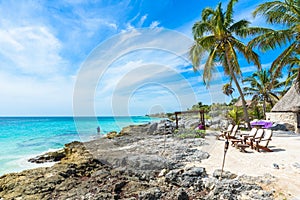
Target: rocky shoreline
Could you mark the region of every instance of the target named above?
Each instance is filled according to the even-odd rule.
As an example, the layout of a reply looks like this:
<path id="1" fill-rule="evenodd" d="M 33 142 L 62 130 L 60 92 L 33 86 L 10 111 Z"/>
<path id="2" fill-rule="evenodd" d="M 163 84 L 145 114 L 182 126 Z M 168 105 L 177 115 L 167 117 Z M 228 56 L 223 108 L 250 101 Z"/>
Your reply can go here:
<path id="1" fill-rule="evenodd" d="M 114 137 L 97 139 L 86 143 L 74 142 L 65 145 L 64 149 L 56 152 L 48 153 L 32 159 L 29 161 L 40 163 L 52 161 L 58 161 L 52 167 L 31 169 L 18 173 L 6 174 L 0 178 L 0 199 L 102 199 L 143 199 L 147 200 L 164 199 L 176 199 L 180 200 L 199 199 L 274 199 L 275 191 L 268 187 L 276 179 L 269 175 L 258 177 L 238 176 L 229 172 L 222 173 L 224 178 L 220 181 L 220 167 L 216 166 L 216 171 L 211 175 L 207 174 L 205 168 L 201 167 L 201 160 L 208 158 L 209 154 L 199 148 L 207 142 L 197 135 L 186 137 L 182 137 L 178 134 L 164 134 L 160 131 L 163 124 L 149 124 L 125 127 L 119 134 Z"/>

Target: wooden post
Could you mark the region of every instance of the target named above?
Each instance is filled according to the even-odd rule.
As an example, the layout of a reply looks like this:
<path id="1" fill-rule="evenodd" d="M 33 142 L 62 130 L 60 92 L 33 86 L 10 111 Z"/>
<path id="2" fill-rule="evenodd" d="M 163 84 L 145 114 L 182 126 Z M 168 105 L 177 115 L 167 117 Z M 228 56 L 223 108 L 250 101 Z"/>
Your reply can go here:
<path id="1" fill-rule="evenodd" d="M 175 112 L 176 125 L 176 129 L 178 129 L 178 119 L 177 112 Z"/>
<path id="2" fill-rule="evenodd" d="M 205 115 L 204 111 L 201 111 L 202 124 L 204 125 L 204 130 L 206 130 L 205 120 L 205 116 L 204 113 Z"/>
<path id="3" fill-rule="evenodd" d="M 179 125 L 178 120 L 179 122 L 178 116 L 179 114 L 190 113 L 199 113 L 200 117 L 199 115 L 200 119 L 200 121 L 204 126 L 204 130 L 205 128 L 205 122 L 204 115 L 205 111 L 203 110 L 193 110 L 189 111 L 182 111 L 174 112 L 175 116 L 176 124 L 176 129 L 180 128 L 179 127 Z"/>

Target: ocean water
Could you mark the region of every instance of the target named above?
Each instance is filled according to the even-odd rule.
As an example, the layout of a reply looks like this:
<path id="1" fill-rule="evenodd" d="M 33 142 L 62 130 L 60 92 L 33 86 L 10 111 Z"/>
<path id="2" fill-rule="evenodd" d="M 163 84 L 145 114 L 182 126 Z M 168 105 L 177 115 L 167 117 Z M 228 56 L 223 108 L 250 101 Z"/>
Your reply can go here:
<path id="1" fill-rule="evenodd" d="M 101 135 L 105 134 L 111 131 L 120 131 L 122 128 L 131 124 L 141 124 L 159 120 L 158 118 L 140 117 L 99 117 L 95 118 L 89 117 L 81 117 L 77 118 L 69 117 L 0 117 L 0 176 L 6 173 L 22 171 L 22 170 L 36 167 L 50 165 L 48 164 L 34 164 L 27 162 L 28 159 L 37 155 L 62 148 L 67 143 L 74 141 L 86 141 L 94 139 L 98 137 L 97 130 L 98 125 L 101 129 Z"/>

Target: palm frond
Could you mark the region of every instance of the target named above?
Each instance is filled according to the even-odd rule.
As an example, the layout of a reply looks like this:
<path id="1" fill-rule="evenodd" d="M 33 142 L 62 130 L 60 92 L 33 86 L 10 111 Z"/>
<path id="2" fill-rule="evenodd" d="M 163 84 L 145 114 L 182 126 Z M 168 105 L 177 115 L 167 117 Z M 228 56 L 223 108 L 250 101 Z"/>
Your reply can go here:
<path id="1" fill-rule="evenodd" d="M 289 30 L 280 30 L 278 31 L 270 31 L 253 39 L 248 43 L 248 47 L 252 49 L 253 48 L 257 46 L 260 50 L 264 52 L 271 49 L 274 49 L 279 46 L 280 48 L 282 44 L 284 45 L 293 40 L 294 38 L 295 37 L 293 32 Z"/>
<path id="2" fill-rule="evenodd" d="M 232 41 L 233 46 L 241 53 L 243 54 L 246 59 L 247 59 L 248 63 L 251 61 L 258 67 L 259 70 L 261 67 L 260 61 L 259 59 L 259 55 L 254 52 L 253 50 L 248 48 L 249 47 L 245 45 L 245 44 L 240 41 L 233 38 L 232 37 L 231 43 Z"/>
<path id="3" fill-rule="evenodd" d="M 236 2 L 238 2 L 238 0 L 230 0 L 227 6 L 227 8 L 225 18 L 225 24 L 226 28 L 229 24 L 233 23 L 233 7 Z"/>
<path id="4" fill-rule="evenodd" d="M 246 20 L 241 20 L 233 24 L 229 27 L 229 31 L 233 32 L 237 34 L 239 33 L 241 29 L 246 29 L 250 24 L 250 22 Z"/>
<path id="5" fill-rule="evenodd" d="M 267 22 L 271 24 L 285 24 L 289 26 L 299 22 L 299 13 L 300 13 L 299 9 L 299 5 L 297 6 L 293 0 L 286 0 L 282 2 L 281 1 L 277 1 L 267 2 L 259 5 L 253 13 L 255 17 L 260 14 L 261 15 L 265 17 L 266 17 Z"/>
<path id="6" fill-rule="evenodd" d="M 204 66 L 203 79 L 205 86 L 206 84 L 208 88 L 209 87 L 209 83 L 212 77 L 212 72 L 216 71 L 215 70 L 215 59 L 217 51 L 217 47 L 211 50 L 206 62 Z"/>
<path id="7" fill-rule="evenodd" d="M 210 23 L 201 21 L 197 21 L 199 22 L 196 22 L 193 26 L 192 30 L 194 37 L 195 40 L 200 37 L 201 37 L 206 34 L 205 33 L 209 32 L 213 30 L 213 28 Z"/>
<path id="8" fill-rule="evenodd" d="M 270 92 L 269 94 L 276 99 L 279 100 L 279 98 L 276 93 Z"/>
<path id="9" fill-rule="evenodd" d="M 215 46 L 216 42 L 216 37 L 213 35 L 207 35 L 209 36 L 204 36 L 197 40 L 197 42 L 202 48 L 207 50 L 211 50 L 211 48 Z"/>
<path id="10" fill-rule="evenodd" d="M 271 70 L 275 70 L 275 74 L 280 73 L 281 69 L 288 63 L 291 56 L 294 52 L 297 44 L 295 41 L 294 43 L 286 48 L 273 62 L 271 66 Z"/>
<path id="11" fill-rule="evenodd" d="M 194 44 L 191 48 L 189 52 L 189 56 L 191 61 L 192 61 L 192 63 L 194 71 L 198 71 L 197 70 L 200 64 L 201 59 L 205 51 L 204 50 L 200 45 L 197 44 L 199 43 L 194 43 Z"/>
<path id="12" fill-rule="evenodd" d="M 253 36 L 258 35 L 265 34 L 271 31 L 273 31 L 272 29 L 259 27 L 246 27 L 248 28 L 244 28 L 236 30 L 235 33 L 238 36 L 244 38 L 248 36 Z"/>
<path id="13" fill-rule="evenodd" d="M 202 12 L 202 21 L 204 21 L 204 22 L 208 20 L 210 16 L 213 16 L 215 12 L 213 9 L 208 7 L 209 8 L 205 8 Z"/>

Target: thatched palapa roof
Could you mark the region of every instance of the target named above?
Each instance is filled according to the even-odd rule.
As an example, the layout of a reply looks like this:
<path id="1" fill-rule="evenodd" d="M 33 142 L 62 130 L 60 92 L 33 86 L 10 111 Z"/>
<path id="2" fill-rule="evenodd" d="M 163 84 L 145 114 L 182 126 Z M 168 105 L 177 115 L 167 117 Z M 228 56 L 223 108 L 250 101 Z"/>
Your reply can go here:
<path id="1" fill-rule="evenodd" d="M 300 108 L 300 95 L 295 88 L 295 85 L 292 85 L 292 86 L 289 90 L 274 106 L 271 111 L 272 112 L 292 112 Z"/>
<path id="2" fill-rule="evenodd" d="M 234 105 L 238 107 L 241 107 L 242 105 L 242 101 L 240 98 Z M 251 106 L 253 102 L 250 100 L 245 100 L 246 102 L 246 106 L 249 107 Z"/>

